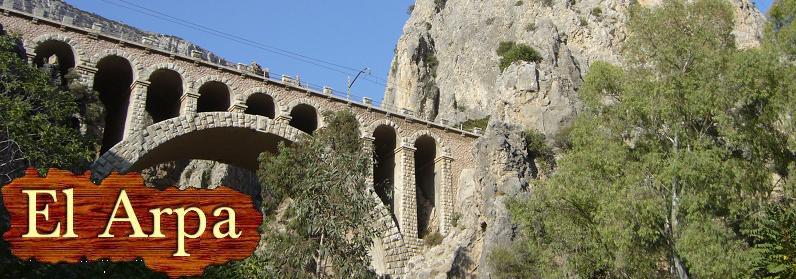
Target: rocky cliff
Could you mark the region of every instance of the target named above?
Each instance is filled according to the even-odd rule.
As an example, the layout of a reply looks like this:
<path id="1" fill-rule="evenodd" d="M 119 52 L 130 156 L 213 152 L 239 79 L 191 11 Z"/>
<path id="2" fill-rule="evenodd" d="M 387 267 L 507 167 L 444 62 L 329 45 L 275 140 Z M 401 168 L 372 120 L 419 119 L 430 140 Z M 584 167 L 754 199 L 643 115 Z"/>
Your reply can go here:
<path id="1" fill-rule="evenodd" d="M 488 116 L 542 131 L 549 136 L 570 121 L 578 109 L 579 103 L 576 93 L 590 64 L 598 60 L 620 63 L 619 57 L 622 43 L 626 37 L 625 23 L 632 0 L 416 0 L 397 46 L 386 89 L 384 104 L 407 109 L 428 119 L 446 119 L 454 123 Z M 737 21 L 736 36 L 739 46 L 746 47 L 758 45 L 764 19 L 749 0 L 732 0 L 737 9 Z M 540 63 L 516 63 L 501 71 L 498 66 L 500 57 L 496 53 L 499 43 L 506 41 L 524 43 L 534 48 L 543 56 Z M 655 5 L 661 0 L 638 0 L 643 5 Z"/>
<path id="2" fill-rule="evenodd" d="M 534 179 L 534 159 L 526 151 L 522 130 L 537 129 L 551 138 L 572 120 L 580 107 L 577 93 L 590 64 L 599 60 L 621 64 L 621 49 L 627 35 L 626 26 L 631 0 L 417 0 L 397 46 L 384 99 L 386 105 L 409 109 L 419 116 L 435 120 L 445 119 L 455 123 L 491 116 L 491 121 L 484 135 L 473 149 L 477 164 L 474 169 L 465 170 L 458 179 L 459 183 L 454 215 L 459 217 L 458 223 L 439 245 L 424 248 L 421 254 L 410 259 L 405 268 L 406 278 L 491 278 L 487 257 L 494 246 L 510 245 L 516 233 L 505 204 L 508 199 L 532 194 Z M 759 44 L 764 18 L 749 0 L 731 0 L 736 8 L 736 39 L 739 47 L 753 47 Z M 496 50 L 501 42 L 515 42 L 530 45 L 543 57 L 539 62 L 516 62 L 501 70 Z M 638 0 L 640 4 L 650 6 L 660 4 L 658 0 Z"/>

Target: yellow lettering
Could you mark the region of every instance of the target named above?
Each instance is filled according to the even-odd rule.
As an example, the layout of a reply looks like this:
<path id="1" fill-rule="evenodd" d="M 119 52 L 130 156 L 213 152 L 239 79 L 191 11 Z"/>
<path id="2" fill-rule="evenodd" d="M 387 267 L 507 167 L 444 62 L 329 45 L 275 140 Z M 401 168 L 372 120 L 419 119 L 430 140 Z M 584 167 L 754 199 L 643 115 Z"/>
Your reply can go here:
<path id="1" fill-rule="evenodd" d="M 213 210 L 213 216 L 217 217 L 221 215 L 222 211 L 226 211 L 228 216 L 227 220 L 221 221 L 216 223 L 213 227 L 213 234 L 216 238 L 220 238 L 229 237 L 235 239 L 240 237 L 242 233 L 239 231 L 236 232 L 235 225 L 235 212 L 232 208 L 226 207 L 221 207 Z M 221 232 L 221 228 L 222 224 L 227 224 L 228 228 L 227 232 L 223 233 Z"/>
<path id="2" fill-rule="evenodd" d="M 204 214 L 199 208 L 191 207 L 187 209 L 183 208 L 178 208 L 173 211 L 177 214 L 177 252 L 172 256 L 184 257 L 191 256 L 185 250 L 185 238 L 195 239 L 202 235 L 205 230 L 206 226 L 206 219 Z M 199 225 L 196 231 L 192 234 L 187 234 L 185 231 L 185 215 L 189 212 L 195 212 L 199 218 Z"/>
<path id="3" fill-rule="evenodd" d="M 97 236 L 100 238 L 112 238 L 115 236 L 110 233 L 110 229 L 113 223 L 118 221 L 119 222 L 124 221 L 129 222 L 132 227 L 134 233 L 128 237 L 144 238 L 148 236 L 143 232 L 125 190 L 121 190 L 121 191 L 115 205 L 111 216 L 106 226 L 104 233 Z M 126 213 L 127 217 L 123 218 L 117 218 L 116 215 L 120 204 L 122 204 Z"/>
<path id="4" fill-rule="evenodd" d="M 168 208 L 164 209 L 152 209 L 148 211 L 151 212 L 153 216 L 153 227 L 152 234 L 149 235 L 149 237 L 157 237 L 162 238 L 166 236 L 161 232 L 160 225 L 160 218 L 163 213 L 171 215 L 173 213 L 172 209 Z"/>
<path id="5" fill-rule="evenodd" d="M 43 235 L 37 231 L 36 216 L 40 214 L 43 215 L 45 220 L 49 219 L 48 213 L 49 205 L 45 205 L 42 210 L 36 210 L 36 196 L 39 194 L 47 194 L 52 197 L 54 202 L 57 202 L 56 194 L 56 190 L 23 190 L 22 192 L 28 195 L 28 206 L 29 210 L 28 217 L 28 232 L 21 237 L 32 238 L 60 237 L 60 223 L 57 223 L 53 231 L 47 234 Z"/>

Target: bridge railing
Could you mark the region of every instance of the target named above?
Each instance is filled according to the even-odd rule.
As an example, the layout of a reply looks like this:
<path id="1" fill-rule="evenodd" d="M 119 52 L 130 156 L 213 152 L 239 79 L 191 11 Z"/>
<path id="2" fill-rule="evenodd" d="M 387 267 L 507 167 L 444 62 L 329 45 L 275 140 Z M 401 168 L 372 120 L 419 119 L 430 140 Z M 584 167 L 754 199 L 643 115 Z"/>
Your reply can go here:
<path id="1" fill-rule="evenodd" d="M 157 37 L 142 35 L 147 33 L 142 31 L 134 32 L 124 32 L 127 27 L 114 26 L 113 28 L 107 28 L 101 24 L 95 23 L 90 26 L 86 23 L 65 15 L 59 18 L 48 17 L 45 10 L 39 7 L 26 7 L 20 3 L 16 6 L 14 0 L 1 0 L 0 10 L 6 15 L 13 13 L 24 16 L 36 21 L 46 22 L 67 29 L 71 29 L 115 41 L 121 44 L 134 46 L 193 62 L 265 81 L 279 84 L 312 94 L 374 110 L 390 115 L 395 115 L 410 120 L 435 126 L 442 129 L 455 131 L 467 136 L 479 137 L 483 131 L 477 128 L 470 131 L 464 130 L 460 123 L 457 127 L 443 119 L 436 121 L 419 117 L 413 111 L 391 105 L 386 103 L 336 90 L 327 86 L 320 86 L 306 82 L 296 77 L 282 74 L 277 74 L 257 66 L 239 63 L 233 64 L 220 57 L 201 49 L 192 49 L 187 53 L 182 53 L 171 47 L 162 45 Z"/>

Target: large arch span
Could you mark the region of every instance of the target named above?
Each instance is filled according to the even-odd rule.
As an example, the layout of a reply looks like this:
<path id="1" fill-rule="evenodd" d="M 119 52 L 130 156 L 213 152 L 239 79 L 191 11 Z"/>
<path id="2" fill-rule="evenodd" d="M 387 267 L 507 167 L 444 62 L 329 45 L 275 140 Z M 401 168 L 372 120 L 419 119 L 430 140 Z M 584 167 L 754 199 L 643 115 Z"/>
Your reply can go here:
<path id="1" fill-rule="evenodd" d="M 141 170 L 157 164 L 176 160 L 199 159 L 216 161 L 255 170 L 257 165 L 257 155 L 264 151 L 274 151 L 279 142 L 294 142 L 307 133 L 289 125 L 286 121 L 277 121 L 264 116 L 232 112 L 206 112 L 172 118 L 153 124 L 121 141 L 103 154 L 92 166 L 92 179 L 100 180 L 115 172 L 123 173 Z M 373 197 L 377 202 L 377 206 L 373 210 L 373 225 L 379 234 L 374 238 L 374 244 L 371 249 L 372 265 L 381 274 L 397 268 L 391 264 L 399 259 L 406 259 L 408 251 L 404 239 L 390 211 L 373 191 Z"/>

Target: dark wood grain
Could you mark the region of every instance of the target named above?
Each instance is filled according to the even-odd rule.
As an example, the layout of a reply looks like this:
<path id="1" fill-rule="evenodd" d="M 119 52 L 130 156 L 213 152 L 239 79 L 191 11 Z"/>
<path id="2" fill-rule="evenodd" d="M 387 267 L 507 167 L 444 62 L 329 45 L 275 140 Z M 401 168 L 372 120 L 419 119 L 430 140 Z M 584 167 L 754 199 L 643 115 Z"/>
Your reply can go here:
<path id="1" fill-rule="evenodd" d="M 39 177 L 34 170 L 28 170 L 25 177 L 17 179 L 2 189 L 3 199 L 10 216 L 10 229 L 3 236 L 16 256 L 23 259 L 34 258 L 42 262 L 55 263 L 59 262 L 76 263 L 84 257 L 89 260 L 109 259 L 115 261 L 129 261 L 140 258 L 153 270 L 166 273 L 169 277 L 200 275 L 205 267 L 247 257 L 253 253 L 260 239 L 258 228 L 262 220 L 262 213 L 254 207 L 251 197 L 226 187 L 219 187 L 213 190 L 201 189 L 180 190 L 173 187 L 163 190 L 145 187 L 142 177 L 138 174 L 113 174 L 97 185 L 90 182 L 90 174 L 77 175 L 64 171 L 51 169 L 46 178 Z M 185 239 L 185 250 L 191 256 L 183 257 L 173 256 L 177 249 L 177 215 L 162 215 L 161 220 L 161 230 L 166 238 L 129 238 L 133 228 L 126 222 L 115 222 L 111 230 L 115 238 L 97 238 L 105 229 L 121 189 L 126 191 L 144 233 L 152 233 L 153 218 L 149 210 L 156 208 L 180 208 L 197 207 L 203 210 L 207 221 L 207 226 L 203 234 L 197 239 Z M 61 190 L 74 188 L 74 228 L 77 238 L 26 238 L 22 236 L 28 232 L 28 196 L 22 190 L 57 190 L 57 203 L 47 195 L 37 195 L 37 209 L 41 210 L 45 205 L 49 205 L 49 219 L 45 221 L 42 215 L 37 215 L 37 226 L 40 233 L 52 232 L 55 225 L 59 221 L 63 234 L 66 224 L 66 198 Z M 218 239 L 213 236 L 213 225 L 218 221 L 227 219 L 225 213 L 218 217 L 213 216 L 213 210 L 223 206 L 234 209 L 236 216 L 236 230 L 242 233 L 238 239 L 226 238 Z M 186 233 L 196 232 L 199 218 L 191 212 L 185 219 Z M 125 217 L 124 210 L 119 208 L 117 217 Z M 223 231 L 227 231 L 227 226 L 223 226 Z"/>

